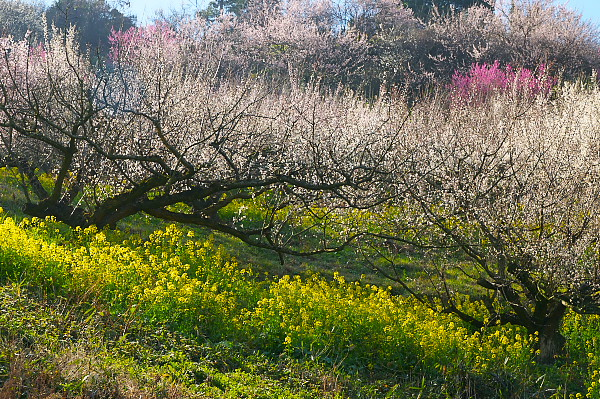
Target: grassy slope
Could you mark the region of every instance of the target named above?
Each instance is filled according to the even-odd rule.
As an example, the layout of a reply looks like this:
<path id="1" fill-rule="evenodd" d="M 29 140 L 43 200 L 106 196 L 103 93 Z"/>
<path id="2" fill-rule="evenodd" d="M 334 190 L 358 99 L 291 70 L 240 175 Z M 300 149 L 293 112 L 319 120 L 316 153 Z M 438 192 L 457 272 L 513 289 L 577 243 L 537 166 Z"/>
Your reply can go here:
<path id="1" fill-rule="evenodd" d="M 23 253 L 19 243 L 0 246 L 2 271 L 0 291 L 0 377 L 3 383 L 0 397 L 139 397 L 276 398 L 351 397 L 355 398 L 456 397 L 564 397 L 580 392 L 599 398 L 596 383 L 599 354 L 597 318 L 570 317 L 564 328 L 569 338 L 570 354 L 555 366 L 543 368 L 532 364 L 519 331 L 511 328 L 472 333 L 451 318 L 436 315 L 381 291 L 370 292 L 369 283 L 388 284 L 359 263 L 349 253 L 311 259 L 287 259 L 283 266 L 274 254 L 247 247 L 230 238 L 217 235 L 210 247 L 207 268 L 190 274 L 192 278 L 216 281 L 190 295 L 203 297 L 193 306 L 182 307 L 171 302 L 131 296 L 139 284 L 139 270 L 135 272 L 135 284 L 126 281 L 101 288 L 98 281 L 106 282 L 115 272 L 103 275 L 108 257 L 88 267 L 98 280 L 69 280 L 74 276 L 81 276 L 43 252 Z M 65 251 L 66 256 L 89 244 L 63 226 L 50 224 L 17 228 L 23 248 L 26 240 L 60 245 L 48 251 Z M 165 228 L 159 222 L 137 217 L 122 228 L 140 235 L 144 244 L 157 228 Z M 19 194 L 5 177 L 0 202 L 10 215 L 19 219 Z M 216 259 L 218 244 L 239 259 L 239 264 Z M 305 271 L 320 272 L 326 279 L 306 277 L 300 280 L 279 277 L 288 274 L 312 275 Z M 368 275 L 359 286 L 332 277 L 337 270 L 353 282 L 362 274 Z M 195 230 L 193 240 L 204 243 L 209 233 Z M 109 245 L 94 248 L 114 248 L 122 237 L 108 237 Z M 131 262 L 120 263 L 117 255 L 115 268 L 125 271 Z M 157 289 L 157 282 L 149 279 L 146 289 Z M 171 250 L 156 246 L 157 254 Z M 171 317 L 189 313 L 191 319 Z M 256 272 L 238 273 L 253 266 Z M 140 312 L 128 311 L 133 303 Z"/>

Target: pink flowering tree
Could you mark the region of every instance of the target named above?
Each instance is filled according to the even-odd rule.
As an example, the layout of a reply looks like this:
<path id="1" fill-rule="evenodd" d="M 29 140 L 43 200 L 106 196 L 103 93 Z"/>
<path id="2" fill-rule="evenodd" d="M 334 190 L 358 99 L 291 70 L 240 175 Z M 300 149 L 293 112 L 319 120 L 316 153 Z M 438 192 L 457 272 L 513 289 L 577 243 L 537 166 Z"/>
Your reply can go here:
<path id="1" fill-rule="evenodd" d="M 533 98 L 539 96 L 548 96 L 557 82 L 557 78 L 553 77 L 548 74 L 546 65 L 542 64 L 535 72 L 526 68 L 516 69 L 509 65 L 502 68 L 498 60 L 491 64 L 473 64 L 467 73 L 455 72 L 449 87 L 454 104 L 480 104 L 495 95 L 512 95 L 514 99 L 518 97 Z"/>
<path id="2" fill-rule="evenodd" d="M 600 67 L 599 34 L 598 28 L 588 22 L 577 12 L 566 6 L 563 1 L 553 0 L 494 0 L 493 4 L 494 8 L 477 6 L 431 19 L 424 30 L 422 36 L 414 36 L 418 40 L 422 40 L 412 53 L 423 63 L 422 73 L 431 73 L 434 80 L 448 82 L 453 73 L 458 70 L 463 74 L 467 72 L 464 68 L 475 64 L 492 66 L 499 59 L 501 70 L 506 65 L 524 67 L 535 73 L 541 64 L 551 65 L 553 71 L 560 71 L 562 76 L 568 79 L 578 78 L 582 75 L 588 75 Z M 414 59 L 412 65 L 419 65 Z"/>
<path id="3" fill-rule="evenodd" d="M 181 43 L 181 39 L 175 31 L 165 23 L 158 23 L 139 28 L 133 27 L 125 31 L 121 31 L 113 30 L 108 38 L 111 45 L 109 55 L 109 59 L 115 63 L 132 63 L 137 59 L 147 56 L 144 52 L 153 51 L 161 52 L 161 59 L 166 60 L 176 58 L 177 54 L 176 52 Z"/>

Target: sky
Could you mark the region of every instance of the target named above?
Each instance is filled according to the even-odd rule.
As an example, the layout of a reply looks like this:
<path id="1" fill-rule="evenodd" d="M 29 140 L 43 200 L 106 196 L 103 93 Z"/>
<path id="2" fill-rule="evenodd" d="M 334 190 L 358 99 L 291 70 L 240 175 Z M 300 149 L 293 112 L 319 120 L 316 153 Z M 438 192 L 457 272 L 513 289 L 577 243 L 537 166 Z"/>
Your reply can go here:
<path id="1" fill-rule="evenodd" d="M 138 18 L 138 23 L 143 24 L 152 19 L 158 9 L 163 9 L 167 12 L 170 8 L 179 10 L 183 7 L 195 9 L 197 6 L 203 8 L 208 2 L 208 0 L 129 0 L 130 7 L 125 9 L 126 13 L 135 14 Z M 559 0 L 558 2 L 566 3 L 567 6 L 580 12 L 584 18 L 595 24 L 600 26 L 600 0 Z"/>
<path id="2" fill-rule="evenodd" d="M 130 7 L 122 9 L 127 13 L 136 15 L 139 23 L 143 24 L 153 18 L 156 12 L 160 9 L 167 11 L 171 9 L 180 10 L 183 8 L 191 8 L 195 9 L 197 4 L 202 9 L 208 2 L 207 0 L 129 0 Z"/>
<path id="3" fill-rule="evenodd" d="M 569 7 L 578 11 L 582 14 L 584 18 L 595 24 L 600 26 L 600 0 L 570 0 L 568 1 L 564 1 Z"/>

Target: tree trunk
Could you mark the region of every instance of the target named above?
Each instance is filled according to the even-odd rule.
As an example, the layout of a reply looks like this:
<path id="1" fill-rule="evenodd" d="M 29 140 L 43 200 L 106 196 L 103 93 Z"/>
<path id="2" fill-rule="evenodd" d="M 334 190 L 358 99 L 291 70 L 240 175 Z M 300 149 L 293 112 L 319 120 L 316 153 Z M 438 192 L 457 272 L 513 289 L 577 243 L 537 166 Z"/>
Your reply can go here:
<path id="1" fill-rule="evenodd" d="M 23 210 L 24 213 L 30 216 L 37 217 L 42 219 L 48 216 L 54 216 L 58 220 L 73 227 L 79 226 L 80 227 L 87 227 L 88 225 L 84 212 L 81 208 L 75 208 L 67 204 L 59 202 L 52 202 L 48 200 L 44 200 L 37 204 L 28 203 L 24 205 Z"/>
<path id="2" fill-rule="evenodd" d="M 560 328 L 562 321 L 567 309 L 565 305 L 558 301 L 548 304 L 546 315 L 541 322 L 536 323 L 535 328 L 535 332 L 537 332 L 539 341 L 537 347 L 539 351 L 537 358 L 538 362 L 544 364 L 550 364 L 554 363 L 556 359 L 564 354 L 566 340 L 560 332 Z"/>
<path id="3" fill-rule="evenodd" d="M 564 354 L 565 345 L 566 339 L 557 331 L 539 331 L 539 341 L 538 345 L 539 353 L 537 357 L 537 361 L 542 364 L 551 364 L 555 362 L 557 358 Z"/>

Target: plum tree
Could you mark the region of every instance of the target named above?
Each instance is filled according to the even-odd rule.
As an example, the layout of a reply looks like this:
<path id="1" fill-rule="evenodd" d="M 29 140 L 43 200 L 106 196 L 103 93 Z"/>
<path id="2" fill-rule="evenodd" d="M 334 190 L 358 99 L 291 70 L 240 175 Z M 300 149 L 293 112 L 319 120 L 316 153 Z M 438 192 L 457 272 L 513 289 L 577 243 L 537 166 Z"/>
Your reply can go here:
<path id="1" fill-rule="evenodd" d="M 259 79 L 229 80 L 214 76 L 221 58 L 209 42 L 188 41 L 164 26 L 151 26 L 115 37 L 111 64 L 102 70 L 93 68 L 87 56 L 79 52 L 72 33 L 64 37 L 56 32 L 44 45 L 32 50 L 25 41 L 4 40 L 0 76 L 0 157 L 4 166 L 15 168 L 22 177 L 28 202 L 24 212 L 36 216 L 53 216 L 73 226 L 112 226 L 126 217 L 142 212 L 162 219 L 204 226 L 231 234 L 251 244 L 289 253 L 301 253 L 302 240 L 313 236 L 313 245 L 304 252 L 320 252 L 341 249 L 356 233 L 349 227 L 344 234 L 331 235 L 329 223 L 338 223 L 335 212 L 356 203 L 380 200 L 366 185 L 386 178 L 386 155 L 399 131 L 393 127 L 403 121 L 383 102 L 368 105 L 351 96 L 324 95 L 315 90 L 273 85 Z M 262 207 L 243 211 L 258 204 Z"/>
<path id="2" fill-rule="evenodd" d="M 416 132 L 413 139 L 421 144 L 411 163 L 411 170 L 395 179 L 407 195 L 397 198 L 394 206 L 401 211 L 393 218 L 388 211 L 376 224 L 383 227 L 377 237 L 411 245 L 422 250 L 420 277 L 408 281 L 393 262 L 378 268 L 425 302 L 457 315 L 477 328 L 489 325 L 509 323 L 525 327 L 529 333 L 539 335 L 540 361 L 551 362 L 563 349 L 564 339 L 560 333 L 561 322 L 568 309 L 583 313 L 600 313 L 599 245 L 600 216 L 597 210 L 600 205 L 600 168 L 597 142 L 600 123 L 598 117 L 599 91 L 582 93 L 572 88 L 565 91 L 560 102 L 549 104 L 546 97 L 514 99 L 510 94 L 499 95 L 478 108 L 456 106 L 444 109 L 432 104 L 415 111 L 407 125 Z M 460 306 L 461 298 L 469 291 L 485 304 L 487 313 L 467 311 Z"/>

